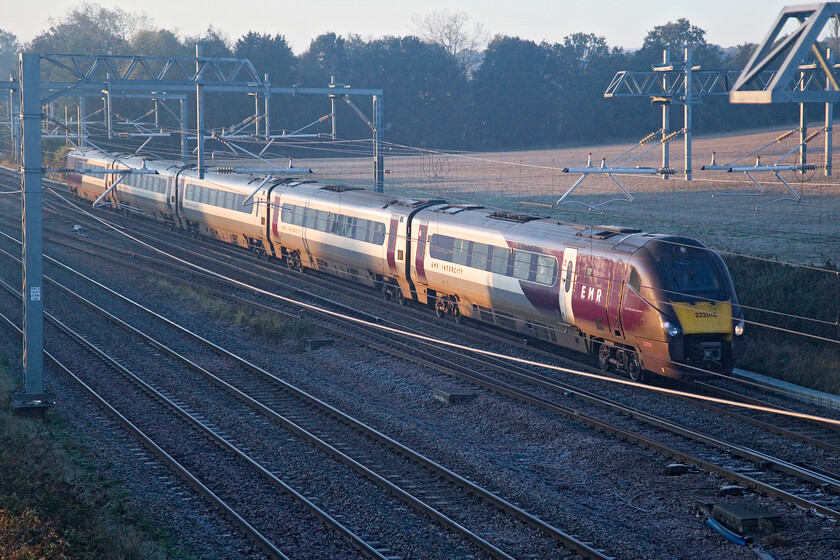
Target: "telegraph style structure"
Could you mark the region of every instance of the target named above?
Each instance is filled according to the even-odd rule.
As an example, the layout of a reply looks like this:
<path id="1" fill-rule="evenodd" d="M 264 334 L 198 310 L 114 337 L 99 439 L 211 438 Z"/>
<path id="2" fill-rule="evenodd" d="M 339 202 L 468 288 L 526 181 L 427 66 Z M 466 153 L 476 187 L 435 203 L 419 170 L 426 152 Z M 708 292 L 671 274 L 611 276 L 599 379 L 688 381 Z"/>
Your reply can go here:
<path id="1" fill-rule="evenodd" d="M 684 61 L 679 64 L 672 64 L 668 52 L 664 56 L 662 65 L 653 67 L 651 71 L 618 71 L 605 92 L 604 97 L 649 97 L 653 103 L 662 105 L 662 127 L 639 142 L 634 148 L 651 142 L 661 133 L 660 142 L 623 163 L 623 167 L 611 167 L 605 163 L 599 168 L 569 168 L 567 172 L 581 172 L 583 177 L 557 202 L 562 202 L 588 173 L 608 173 L 615 181 L 614 174 L 633 173 L 659 174 L 665 178 L 677 172 L 670 169 L 669 142 L 682 133 L 684 137 L 684 178 L 692 180 L 692 106 L 700 102 L 705 95 L 728 95 L 731 103 L 767 104 L 772 103 L 800 103 L 800 127 L 768 144 L 727 164 L 720 164 L 714 160 L 701 169 L 728 172 L 744 172 L 764 196 L 766 191 L 752 174 L 759 173 L 772 173 L 792 194 L 768 203 L 786 200 L 798 202 L 801 197 L 778 172 L 789 170 L 803 172 L 817 168 L 808 162 L 807 146 L 822 132 L 825 140 L 823 173 L 827 176 L 832 174 L 833 126 L 833 103 L 840 101 L 840 88 L 836 77 L 840 72 L 840 64 L 835 64 L 833 52 L 822 53 L 817 39 L 832 19 L 840 22 L 840 2 L 784 7 L 742 72 L 732 71 L 704 70 L 692 64 L 690 47 L 684 49 Z M 735 165 L 739 161 L 796 133 L 800 135 L 796 147 L 770 164 L 762 164 L 758 158 L 754 165 Z M 626 168 L 626 164 L 658 145 L 662 145 L 662 165 L 660 169 L 642 168 Z M 825 103 L 825 124 L 809 134 L 805 112 L 805 103 Z M 669 131 L 670 106 L 676 103 L 684 105 L 684 122 L 682 130 Z M 798 151 L 798 161 L 794 164 L 784 164 L 781 160 Z M 796 28 L 783 38 L 782 33 L 792 21 Z M 625 191 L 629 201 L 633 197 Z"/>
<path id="2" fill-rule="evenodd" d="M 22 175 L 23 287 L 24 304 L 23 365 L 23 391 L 13 395 L 13 407 L 20 409 L 41 409 L 53 405 L 55 396 L 45 392 L 43 372 L 43 329 L 42 180 L 43 168 L 41 152 L 42 126 L 45 114 L 42 108 L 63 97 L 79 97 L 79 107 L 75 135 L 66 129 L 63 136 L 77 140 L 80 146 L 88 142 L 86 127 L 86 98 L 103 98 L 109 137 L 115 137 L 111 101 L 120 97 L 152 100 L 155 112 L 172 100 L 180 103 L 180 113 L 171 112 L 181 124 L 181 156 L 186 161 L 189 141 L 195 141 L 199 176 L 203 174 L 205 166 L 204 141 L 210 136 L 230 146 L 243 137 L 240 133 L 245 126 L 255 122 L 255 134 L 260 136 L 259 122 L 263 123 L 262 138 L 270 142 L 280 138 L 300 137 L 294 133 L 274 135 L 270 134 L 269 103 L 270 96 L 283 94 L 328 96 L 331 101 L 331 114 L 317 122 L 332 119 L 332 137 L 335 138 L 335 100 L 344 100 L 368 125 L 373 132 L 374 189 L 382 193 L 384 183 L 383 126 L 383 91 L 379 89 L 362 89 L 334 84 L 327 88 L 276 87 L 270 84 L 267 74 L 262 80 L 248 59 L 203 58 L 197 48 L 196 58 L 67 55 L 57 54 L 21 54 L 19 80 L 8 82 L 10 115 L 9 124 L 16 156 L 20 158 Z M 204 123 L 205 95 L 221 92 L 250 94 L 256 98 L 256 115 L 231 131 L 216 133 L 206 130 Z M 187 129 L 187 102 L 194 93 L 197 129 L 195 137 L 189 137 Z M 371 96 L 373 100 L 373 117 L 371 121 L 352 101 L 351 96 Z M 161 135 L 132 122 L 135 129 L 131 136 L 150 138 Z M 47 121 L 60 127 L 61 123 L 47 112 Z M 260 170 L 269 175 L 283 170 L 276 167 Z M 260 115 L 260 100 L 264 100 L 264 112 Z M 243 153 L 258 157 L 242 148 L 237 148 Z M 48 76 L 54 81 L 42 81 L 42 76 Z M 19 110 L 20 119 L 13 118 Z"/>

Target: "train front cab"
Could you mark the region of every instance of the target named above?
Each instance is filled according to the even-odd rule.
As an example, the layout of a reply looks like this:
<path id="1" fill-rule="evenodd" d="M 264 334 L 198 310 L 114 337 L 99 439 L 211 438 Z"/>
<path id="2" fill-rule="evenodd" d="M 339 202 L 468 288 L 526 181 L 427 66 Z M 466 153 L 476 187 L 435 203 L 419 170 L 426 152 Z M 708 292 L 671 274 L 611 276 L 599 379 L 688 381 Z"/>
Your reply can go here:
<path id="1" fill-rule="evenodd" d="M 711 373 L 731 374 L 735 361 L 742 357 L 745 350 L 743 317 L 728 270 L 719 255 L 692 239 L 677 237 L 660 237 L 649 242 L 632 256 L 622 309 L 622 321 L 628 335 L 632 336 L 639 351 L 643 369 L 668 377 L 681 378 L 704 377 Z"/>

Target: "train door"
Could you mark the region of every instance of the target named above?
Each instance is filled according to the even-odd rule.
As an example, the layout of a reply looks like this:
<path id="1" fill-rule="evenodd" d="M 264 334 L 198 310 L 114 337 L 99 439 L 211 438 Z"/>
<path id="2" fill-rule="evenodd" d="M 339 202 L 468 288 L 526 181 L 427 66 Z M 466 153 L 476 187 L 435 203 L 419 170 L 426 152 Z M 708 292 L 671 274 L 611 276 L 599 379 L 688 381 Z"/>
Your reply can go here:
<path id="1" fill-rule="evenodd" d="M 186 224 L 182 222 L 182 214 L 183 207 L 180 195 L 184 188 L 184 178 L 180 176 L 184 169 L 180 169 L 175 175 L 172 181 L 168 204 L 173 221 L 176 227 L 185 228 Z"/>
<path id="2" fill-rule="evenodd" d="M 414 256 L 414 266 L 416 273 L 416 279 L 422 284 L 427 285 L 428 283 L 426 275 L 425 266 L 426 247 L 428 235 L 429 221 L 422 218 L 417 225 L 417 243 Z M 408 263 L 407 264 L 408 271 Z"/>
<path id="3" fill-rule="evenodd" d="M 572 298 L 574 290 L 577 257 L 578 251 L 572 248 L 565 248 L 563 255 L 563 261 L 561 269 L 561 277 L 559 293 L 559 302 L 563 321 L 568 324 L 575 324 L 574 314 L 572 308 Z"/>
<path id="4" fill-rule="evenodd" d="M 613 262 L 613 268 L 609 285 L 608 308 L 608 321 L 615 336 L 622 336 L 622 327 L 620 321 L 620 315 L 621 299 L 623 292 L 623 286 L 625 275 L 625 263 L 619 260 Z"/>

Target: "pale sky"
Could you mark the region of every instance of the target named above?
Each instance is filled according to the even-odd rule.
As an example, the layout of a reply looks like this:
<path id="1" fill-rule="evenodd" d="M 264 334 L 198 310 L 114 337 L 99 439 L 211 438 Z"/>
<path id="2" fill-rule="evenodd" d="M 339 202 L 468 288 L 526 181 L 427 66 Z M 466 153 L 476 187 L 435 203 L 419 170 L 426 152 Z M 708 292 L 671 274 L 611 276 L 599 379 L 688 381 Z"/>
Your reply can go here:
<path id="1" fill-rule="evenodd" d="M 107 8 L 119 7 L 131 12 L 145 12 L 157 26 L 171 30 L 182 36 L 201 35 L 211 25 L 225 34 L 232 42 L 250 31 L 284 35 L 295 53 L 299 54 L 306 50 L 311 40 L 326 32 L 334 32 L 345 37 L 355 33 L 366 39 L 413 34 L 411 24 L 413 15 L 448 9 L 466 12 L 472 22 L 481 23 L 489 35 L 502 34 L 536 41 L 561 42 L 565 36 L 578 32 L 593 33 L 605 38 L 610 47 L 640 48 L 647 32 L 655 26 L 686 17 L 695 25 L 705 30 L 707 42 L 727 47 L 748 42 L 760 42 L 783 6 L 802 3 L 777 0 L 487 0 L 255 0 L 101 0 L 95 3 Z M 0 0 L 0 28 L 15 34 L 22 44 L 49 28 L 49 17 L 61 19 L 73 8 L 82 4 L 81 0 Z"/>

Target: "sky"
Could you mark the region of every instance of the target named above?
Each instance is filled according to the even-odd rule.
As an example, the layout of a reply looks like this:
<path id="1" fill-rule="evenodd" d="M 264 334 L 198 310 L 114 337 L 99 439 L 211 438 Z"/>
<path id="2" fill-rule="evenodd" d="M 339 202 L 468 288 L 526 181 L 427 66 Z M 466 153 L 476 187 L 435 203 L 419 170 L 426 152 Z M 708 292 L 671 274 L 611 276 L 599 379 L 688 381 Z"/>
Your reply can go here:
<path id="1" fill-rule="evenodd" d="M 802 3 L 779 0 L 575 0 L 278 0 L 256 1 L 216 0 L 101 0 L 94 3 L 107 8 L 119 7 L 130 12 L 143 12 L 158 26 L 175 32 L 181 36 L 202 35 L 211 25 L 233 42 L 250 31 L 284 35 L 296 55 L 304 52 L 312 39 L 326 32 L 334 32 L 345 37 L 355 33 L 366 39 L 412 34 L 412 17 L 446 9 L 466 12 L 470 21 L 482 24 L 489 35 L 503 34 L 536 41 L 562 42 L 564 37 L 577 32 L 591 33 L 604 37 L 610 47 L 619 46 L 630 50 L 641 47 L 645 36 L 654 27 L 685 16 L 694 25 L 705 30 L 707 42 L 727 47 L 749 42 L 760 43 L 783 6 Z M 50 18 L 60 20 L 83 3 L 79 0 L 0 0 L 0 24 L 0 28 L 15 34 L 22 44 L 49 28 Z"/>

